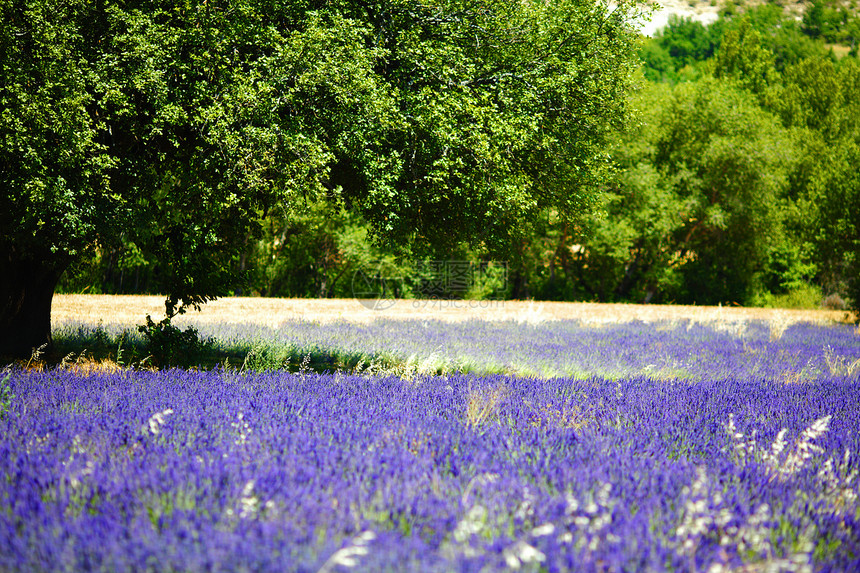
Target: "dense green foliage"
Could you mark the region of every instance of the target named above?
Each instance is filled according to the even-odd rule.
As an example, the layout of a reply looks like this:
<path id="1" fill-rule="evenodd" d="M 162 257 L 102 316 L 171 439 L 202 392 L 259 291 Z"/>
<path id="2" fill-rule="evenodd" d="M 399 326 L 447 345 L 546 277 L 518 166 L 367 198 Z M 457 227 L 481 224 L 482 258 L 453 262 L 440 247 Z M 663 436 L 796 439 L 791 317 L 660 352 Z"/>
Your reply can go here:
<path id="1" fill-rule="evenodd" d="M 532 219 L 530 233 L 511 242 L 507 281 L 497 288 L 471 291 L 469 295 L 532 297 L 540 299 L 818 306 L 826 297 L 833 308 L 860 299 L 858 273 L 860 186 L 858 180 L 860 97 L 858 57 L 829 46 L 776 6 L 763 5 L 754 9 L 728 11 L 712 27 L 677 18 L 660 34 L 640 44 L 645 79 L 629 101 L 640 113 L 640 121 L 616 137 L 610 150 L 618 169 L 601 189 L 603 202 L 586 218 L 571 222 L 548 208 Z M 297 219 L 269 218 L 270 233 L 248 248 L 245 263 L 257 269 L 251 288 L 263 294 L 297 296 L 350 296 L 350 277 L 358 268 L 382 268 L 391 276 L 414 278 L 400 294 L 423 297 L 416 260 L 396 259 L 394 251 L 375 249 L 364 239 L 366 224 L 359 218 L 318 210 Z M 485 251 L 462 248 L 446 257 L 478 262 L 491 256 Z"/>
<path id="2" fill-rule="evenodd" d="M 222 11 L 212 4 L 184 11 L 142 5 L 93 14 L 82 7 L 58 20 L 58 39 L 45 48 L 45 65 L 61 60 L 81 42 L 62 43 L 85 23 L 114 42 L 111 57 L 80 58 L 53 76 L 58 86 L 4 116 L 8 122 L 60 125 L 79 120 L 55 134 L 17 127 L 12 135 L 39 151 L 20 154 L 3 175 L 6 188 L 28 189 L 33 203 L 17 203 L 36 220 L 19 244 L 48 245 L 58 266 L 73 265 L 59 285 L 65 291 L 264 294 L 270 296 L 354 296 L 356 276 L 390 276 L 394 296 L 536 297 L 541 299 L 777 305 L 860 304 L 860 115 L 857 11 L 850 4 L 816 0 L 799 20 L 774 3 L 748 8 L 730 3 L 712 26 L 674 17 L 663 31 L 638 43 L 642 76 L 631 93 L 634 40 L 620 19 L 632 6 L 610 16 L 597 5 L 457 2 L 438 7 L 394 0 L 369 7 L 343 0 L 309 13 L 302 3 L 272 6 L 247 2 L 240 11 Z M 433 260 L 468 262 L 484 272 L 465 289 L 431 289 Z M 640 110 L 639 122 L 620 131 L 627 108 Z M 74 114 L 48 118 L 76 105 L 89 112 L 86 122 Z M 57 213 L 31 208 L 47 200 Z M 69 148 L 63 157 L 49 136 Z"/>
<path id="3" fill-rule="evenodd" d="M 633 224 L 638 241 L 654 240 L 654 221 L 669 220 L 667 226 L 683 233 L 684 225 L 673 216 L 691 211 L 689 201 L 703 204 L 690 189 L 711 193 L 710 211 L 694 215 L 695 232 L 683 239 L 703 238 L 703 243 L 678 247 L 669 240 L 645 250 L 651 255 L 670 253 L 684 260 L 659 264 L 635 284 L 663 300 L 760 304 L 787 300 L 789 294 L 819 291 L 838 306 L 840 295 L 860 305 L 860 229 L 860 181 L 858 173 L 860 66 L 855 38 L 858 19 L 854 9 L 815 1 L 800 23 L 774 4 L 726 14 L 710 28 L 678 19 L 642 48 L 645 76 L 665 83 L 645 89 L 637 96 L 646 112 L 642 130 L 629 132 L 619 144 L 616 156 L 625 167 L 618 179 L 621 199 L 610 200 L 609 212 L 616 214 L 595 228 L 619 231 L 613 220 L 627 221 L 643 213 L 642 198 L 669 208 L 659 210 L 663 217 L 649 217 L 649 224 Z M 640 258 L 632 251 L 616 261 L 628 272 Z M 816 32 L 812 23 L 823 19 L 834 22 L 828 37 Z M 716 222 L 717 235 L 702 236 L 703 229 Z M 732 188 L 745 194 L 729 200 L 726 191 Z M 732 153 L 742 163 L 724 163 Z M 826 45 L 823 40 L 845 43 L 843 47 Z M 682 209 L 671 204 L 677 200 L 688 201 Z M 657 56 L 670 53 L 669 66 Z M 641 149 L 634 165 L 630 152 Z M 840 19 L 821 16 L 838 12 Z M 714 106 L 722 98 L 724 110 Z M 663 286 L 647 290 L 655 281 Z"/>
<path id="4" fill-rule="evenodd" d="M 648 112 L 641 127 L 620 144 L 615 155 L 622 168 L 615 185 L 608 195 L 607 216 L 594 222 L 584 255 L 577 259 L 578 265 L 598 266 L 592 271 L 580 269 L 583 286 L 602 300 L 679 300 L 700 302 L 749 301 L 756 275 L 783 246 L 780 204 L 788 186 L 788 172 L 795 161 L 792 136 L 772 115 L 761 113 L 754 96 L 728 82 L 707 79 L 672 87 L 654 86 L 640 96 Z"/>
<path id="5" fill-rule="evenodd" d="M 0 187 L 0 270 L 18 278 L 3 285 L 0 328 L 12 338 L 0 340 L 0 352 L 22 340 L 20 352 L 48 332 L 50 294 L 67 268 L 107 256 L 109 266 L 135 275 L 121 286 L 166 292 L 168 316 L 240 288 L 246 257 L 264 228 L 282 228 L 323 202 L 360 215 L 370 239 L 392 251 L 446 252 L 463 240 L 490 250 L 505 250 L 537 214 L 550 208 L 573 220 L 590 205 L 609 172 L 605 148 L 609 135 L 627 120 L 626 98 L 635 70 L 635 32 L 627 22 L 637 6 L 624 3 L 612 9 L 597 1 L 498 2 L 459 0 L 434 5 L 412 0 L 307 2 L 303 1 L 112 2 L 5 0 L 0 4 L 0 103 Z M 38 323 L 37 332 L 20 335 L 24 323 Z"/>

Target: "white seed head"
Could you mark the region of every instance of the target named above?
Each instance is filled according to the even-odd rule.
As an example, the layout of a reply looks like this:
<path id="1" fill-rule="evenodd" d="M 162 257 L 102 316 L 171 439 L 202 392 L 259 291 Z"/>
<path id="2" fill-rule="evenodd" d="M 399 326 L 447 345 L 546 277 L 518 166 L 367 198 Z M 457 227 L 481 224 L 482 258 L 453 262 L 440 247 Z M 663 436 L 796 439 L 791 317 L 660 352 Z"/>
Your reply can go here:
<path id="1" fill-rule="evenodd" d="M 174 413 L 173 409 L 168 408 L 161 412 L 156 413 L 151 416 L 148 421 L 148 428 L 151 434 L 156 435 L 160 433 L 161 428 L 166 422 L 166 418 Z"/>
<path id="2" fill-rule="evenodd" d="M 550 535 L 555 532 L 555 526 L 551 523 L 547 523 L 533 529 L 531 535 L 534 537 L 538 537 Z"/>

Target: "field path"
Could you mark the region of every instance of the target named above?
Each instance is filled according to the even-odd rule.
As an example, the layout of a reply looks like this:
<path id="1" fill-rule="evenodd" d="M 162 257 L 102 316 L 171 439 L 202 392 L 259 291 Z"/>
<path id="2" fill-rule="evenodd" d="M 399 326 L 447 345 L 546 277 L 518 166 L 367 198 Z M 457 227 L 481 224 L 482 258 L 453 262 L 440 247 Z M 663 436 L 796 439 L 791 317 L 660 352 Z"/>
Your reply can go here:
<path id="1" fill-rule="evenodd" d="M 698 322 L 742 322 L 752 320 L 763 320 L 786 326 L 796 322 L 841 322 L 847 318 L 844 311 L 766 309 L 738 307 L 688 306 L 520 301 L 473 301 L 387 300 L 373 301 L 350 299 L 293 299 L 233 297 L 220 299 L 204 306 L 201 312 L 192 311 L 175 320 L 176 324 L 237 323 L 254 323 L 276 327 L 283 323 L 299 320 L 327 323 L 339 321 L 366 322 L 381 318 L 456 321 L 471 319 L 494 320 L 511 320 L 533 323 L 555 320 L 572 319 L 595 324 L 641 321 L 645 322 L 691 320 Z M 55 325 L 69 322 L 141 325 L 148 313 L 156 320 L 163 317 L 164 297 L 129 295 L 54 295 L 51 319 Z"/>

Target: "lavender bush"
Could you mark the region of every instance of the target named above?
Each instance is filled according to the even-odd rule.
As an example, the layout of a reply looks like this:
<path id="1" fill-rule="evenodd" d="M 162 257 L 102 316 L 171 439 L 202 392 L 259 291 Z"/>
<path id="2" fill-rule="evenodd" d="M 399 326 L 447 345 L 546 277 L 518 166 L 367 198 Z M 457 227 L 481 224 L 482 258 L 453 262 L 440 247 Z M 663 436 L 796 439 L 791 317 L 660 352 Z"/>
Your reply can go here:
<path id="1" fill-rule="evenodd" d="M 9 369 L 7 384 L 13 397 L 0 428 L 0 571 L 35 571 L 846 571 L 860 568 L 856 459 L 860 438 L 860 389 L 857 372 L 846 372 L 857 353 L 857 340 L 837 331 L 788 330 L 779 349 L 764 340 L 746 339 L 747 351 L 725 343 L 702 345 L 716 335 L 690 328 L 688 350 L 702 344 L 701 356 L 726 356 L 715 364 L 716 376 L 677 380 L 641 376 L 544 379 L 501 375 L 396 376 L 233 371 L 125 371 L 84 376 L 61 368 L 38 373 Z M 619 363 L 615 352 L 635 359 L 637 350 L 675 357 L 682 342 L 660 331 L 644 338 L 663 346 L 649 349 L 622 327 L 593 334 L 594 362 Z M 777 380 L 776 371 L 806 366 L 817 351 L 816 378 L 798 384 Z M 551 363 L 573 339 L 533 340 L 537 360 Z M 769 356 L 752 367 L 731 362 L 744 354 Z M 831 349 L 832 374 L 821 357 L 822 345 Z M 447 345 L 467 334 L 453 327 Z"/>

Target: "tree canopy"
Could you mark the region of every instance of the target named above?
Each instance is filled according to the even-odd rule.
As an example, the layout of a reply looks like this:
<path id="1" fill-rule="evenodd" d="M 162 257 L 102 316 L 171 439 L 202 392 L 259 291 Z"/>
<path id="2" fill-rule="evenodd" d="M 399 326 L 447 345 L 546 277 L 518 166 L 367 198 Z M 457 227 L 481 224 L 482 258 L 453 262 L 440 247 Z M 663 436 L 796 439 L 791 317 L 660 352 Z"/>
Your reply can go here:
<path id="1" fill-rule="evenodd" d="M 502 249 L 538 213 L 551 207 L 568 219 L 584 211 L 607 172 L 606 140 L 627 116 L 626 96 L 636 65 L 633 4 L 575 0 L 514 2 L 461 0 L 438 3 L 398 0 L 367 3 L 354 0 L 273 2 L 261 0 L 187 2 L 90 0 L 1 0 L 0 5 L 0 269 L 0 353 L 25 353 L 50 340 L 50 301 L 59 276 L 93 247 L 121 243 L 157 259 L 157 283 L 167 296 L 168 315 L 226 293 L 233 279 L 228 261 L 258 231 L 261 218 L 276 209 L 293 214 L 320 200 L 344 206 L 364 216 L 376 240 L 387 244 L 446 247 L 463 238 Z"/>
<path id="2" fill-rule="evenodd" d="M 642 125 L 620 141 L 614 155 L 622 168 L 607 198 L 608 216 L 592 222 L 592 230 L 579 264 L 604 268 L 603 272 L 581 273 L 582 285 L 603 300 L 679 301 L 712 304 L 727 300 L 748 300 L 756 286 L 757 274 L 775 248 L 779 250 L 782 230 L 780 208 L 789 183 L 789 173 L 798 159 L 793 136 L 771 115 L 761 112 L 754 96 L 738 87 L 712 78 L 675 86 L 654 86 L 637 96 L 641 106 L 646 109 Z"/>
<path id="3" fill-rule="evenodd" d="M 860 307 L 860 236 L 857 224 L 860 189 L 857 166 L 860 137 L 860 101 L 855 95 L 860 87 L 860 66 L 849 33 L 856 16 L 842 11 L 840 28 L 849 42 L 840 57 L 778 6 L 747 7 L 742 14 L 726 14 L 708 28 L 677 20 L 646 44 L 642 52 L 646 76 L 659 81 L 636 95 L 636 105 L 644 110 L 643 128 L 626 131 L 611 154 L 622 166 L 608 193 L 607 218 L 592 218 L 590 236 L 584 239 L 578 262 L 570 267 L 585 291 L 600 300 L 674 301 L 692 303 L 734 303 L 756 305 L 796 292 L 815 307 L 827 296 L 836 307 Z M 696 46 L 714 46 L 712 55 Z M 817 17 L 812 9 L 803 22 Z M 668 68 L 664 56 L 672 56 Z"/>

